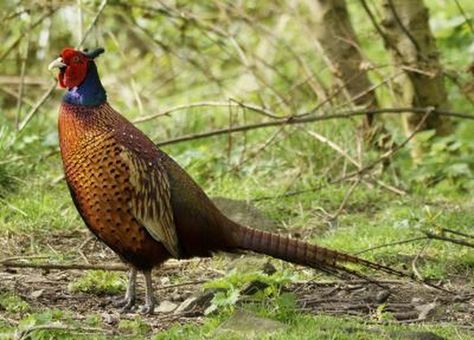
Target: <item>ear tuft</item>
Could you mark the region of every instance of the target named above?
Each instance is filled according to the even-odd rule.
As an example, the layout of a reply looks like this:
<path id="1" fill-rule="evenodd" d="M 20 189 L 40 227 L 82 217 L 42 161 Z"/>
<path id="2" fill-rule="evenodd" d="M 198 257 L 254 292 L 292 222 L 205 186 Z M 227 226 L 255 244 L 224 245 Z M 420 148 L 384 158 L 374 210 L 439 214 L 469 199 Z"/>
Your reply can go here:
<path id="1" fill-rule="evenodd" d="M 88 49 L 84 49 L 83 52 L 84 55 L 91 59 L 94 59 L 101 54 L 105 52 L 105 49 L 103 48 L 98 48 L 89 52 Z"/>

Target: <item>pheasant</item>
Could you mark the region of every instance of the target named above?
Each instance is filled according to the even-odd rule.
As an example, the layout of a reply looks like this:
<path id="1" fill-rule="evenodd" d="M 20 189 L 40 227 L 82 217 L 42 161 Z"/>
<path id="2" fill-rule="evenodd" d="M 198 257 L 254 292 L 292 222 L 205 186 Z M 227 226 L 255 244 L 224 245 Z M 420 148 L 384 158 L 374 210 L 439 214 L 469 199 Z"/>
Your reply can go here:
<path id="1" fill-rule="evenodd" d="M 144 273 L 146 286 L 145 303 L 141 311 L 145 313 L 153 313 L 154 303 L 151 270 L 170 258 L 183 259 L 195 257 L 208 257 L 218 251 L 233 252 L 252 251 L 332 273 L 353 271 L 345 267 L 340 263 L 353 263 L 404 277 L 403 273 L 382 265 L 340 252 L 272 233 L 261 231 L 236 223 L 222 214 L 194 180 L 169 156 L 158 148 L 149 138 L 109 105 L 105 89 L 101 83 L 94 59 L 105 50 L 101 48 L 90 51 L 82 51 L 71 48 L 64 48 L 59 57 L 49 65 L 49 69 L 59 68 L 58 80 L 60 86 L 67 89 L 60 107 L 58 120 L 60 147 L 66 181 L 76 208 L 89 229 L 131 267 L 125 297 L 116 304 L 126 310 L 135 305 L 137 271 Z"/>

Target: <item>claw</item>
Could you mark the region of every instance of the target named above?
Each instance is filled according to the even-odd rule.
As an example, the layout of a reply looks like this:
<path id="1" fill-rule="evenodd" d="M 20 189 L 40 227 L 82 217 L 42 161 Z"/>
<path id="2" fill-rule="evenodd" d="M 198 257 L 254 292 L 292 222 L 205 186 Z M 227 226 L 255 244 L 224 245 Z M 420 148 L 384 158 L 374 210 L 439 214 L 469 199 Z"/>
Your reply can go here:
<path id="1" fill-rule="evenodd" d="M 139 312 L 140 314 L 145 315 L 152 315 L 154 312 L 154 303 L 150 304 L 144 304 L 144 305 L 140 307 Z"/>
<path id="2" fill-rule="evenodd" d="M 141 314 L 150 315 L 154 313 L 155 301 L 153 290 L 152 282 L 151 271 L 145 271 L 144 273 L 146 289 L 145 300 L 145 304 L 140 308 L 140 312 Z"/>
<path id="3" fill-rule="evenodd" d="M 136 280 L 137 270 L 133 267 L 132 267 L 129 274 L 129 281 L 126 293 L 124 298 L 118 299 L 112 302 L 113 307 L 121 308 L 121 313 L 127 313 L 125 312 L 135 311 L 136 295 Z M 150 315 L 154 313 L 155 301 L 153 293 L 153 287 L 152 283 L 151 270 L 143 271 L 145 278 L 146 290 L 145 299 L 145 303 L 139 310 L 140 313 L 146 315 Z"/>
<path id="4" fill-rule="evenodd" d="M 121 307 L 121 313 L 124 313 L 132 310 L 135 305 L 136 299 L 136 288 L 135 290 L 136 282 L 136 276 L 137 272 L 135 268 L 131 268 L 130 272 L 129 273 L 129 280 L 127 290 L 124 298 L 118 299 L 112 302 L 112 306 L 119 308 Z"/>
<path id="5" fill-rule="evenodd" d="M 117 308 L 121 308 L 122 313 L 123 312 L 130 311 L 135 305 L 135 299 L 131 297 L 127 297 L 126 295 L 126 297 L 118 299 L 112 302 L 112 305 Z"/>
<path id="6" fill-rule="evenodd" d="M 127 304 L 123 306 L 120 310 L 120 314 L 125 314 L 129 312 L 134 312 L 136 308 L 135 304 L 133 303 L 127 303 Z"/>

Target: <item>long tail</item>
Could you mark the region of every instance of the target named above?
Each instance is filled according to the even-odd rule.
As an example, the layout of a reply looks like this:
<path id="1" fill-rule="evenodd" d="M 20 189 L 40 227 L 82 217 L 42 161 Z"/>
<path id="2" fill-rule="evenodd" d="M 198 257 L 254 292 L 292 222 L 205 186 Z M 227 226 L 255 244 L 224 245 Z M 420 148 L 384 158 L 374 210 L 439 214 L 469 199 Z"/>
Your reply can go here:
<path id="1" fill-rule="evenodd" d="M 352 263 L 400 277 L 408 278 L 446 292 L 453 293 L 443 288 L 418 279 L 411 275 L 377 263 L 373 262 L 354 256 L 302 241 L 288 238 L 284 236 L 247 227 L 240 226 L 236 230 L 236 242 L 239 249 L 257 252 L 290 262 L 307 266 L 318 269 L 333 275 L 340 276 L 341 272 L 362 278 L 371 282 L 377 283 L 378 282 L 354 270 L 344 267 L 341 263 Z"/>
<path id="2" fill-rule="evenodd" d="M 409 275 L 386 266 L 365 260 L 361 258 L 302 241 L 277 234 L 241 226 L 239 229 L 239 235 L 237 238 L 238 248 L 264 254 L 293 263 L 307 266 L 319 269 L 341 269 L 340 263 L 352 263 L 362 265 L 369 268 L 395 275 L 405 277 Z"/>

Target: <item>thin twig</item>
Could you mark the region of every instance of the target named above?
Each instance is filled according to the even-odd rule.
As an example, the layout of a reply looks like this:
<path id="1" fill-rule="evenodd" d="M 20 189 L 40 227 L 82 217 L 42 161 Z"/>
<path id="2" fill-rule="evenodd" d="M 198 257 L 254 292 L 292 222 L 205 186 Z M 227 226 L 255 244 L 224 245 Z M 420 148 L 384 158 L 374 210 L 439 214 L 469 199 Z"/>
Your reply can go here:
<path id="1" fill-rule="evenodd" d="M 473 238 L 474 240 L 474 235 L 467 234 L 462 232 L 445 228 L 440 229 L 444 232 L 450 233 L 465 237 L 469 238 Z"/>
<path id="2" fill-rule="evenodd" d="M 1 91 L 17 99 L 19 98 L 19 96 L 17 92 L 12 90 L 8 88 L 0 87 L 0 91 Z M 35 103 L 31 101 L 27 98 L 23 97 L 22 99 L 23 103 L 27 104 L 28 105 L 33 106 L 34 104 Z"/>
<path id="3" fill-rule="evenodd" d="M 361 169 L 344 176 L 334 181 L 336 183 L 346 180 L 355 176 L 359 176 L 363 175 L 367 172 L 373 168 L 378 164 L 382 163 L 384 160 L 389 159 L 397 152 L 401 149 L 413 139 L 418 131 L 421 129 L 427 118 L 433 112 L 433 108 L 428 108 L 425 110 L 425 114 L 411 133 L 404 141 L 385 153 L 383 155 L 373 162 Z"/>
<path id="4" fill-rule="evenodd" d="M 47 18 L 51 16 L 59 7 L 55 7 L 57 8 L 49 8 L 48 12 L 44 14 L 36 21 L 29 26 L 27 31 L 22 33 L 4 52 L 0 57 L 0 63 L 4 60 L 15 47 L 20 43 L 23 38 L 23 36 L 29 32 L 30 32 L 40 24 Z"/>
<path id="5" fill-rule="evenodd" d="M 200 102 L 182 105 L 176 106 L 165 110 L 161 112 L 146 116 L 137 118 L 138 119 L 133 120 L 133 123 L 141 123 L 164 116 L 166 116 L 173 112 L 178 111 L 186 110 L 198 107 L 239 107 L 251 110 L 271 118 L 281 119 L 281 117 L 266 109 L 255 105 L 242 102 L 238 101 L 235 99 L 230 98 L 228 102 Z"/>
<path id="6" fill-rule="evenodd" d="M 88 243 L 94 240 L 98 240 L 97 237 L 93 236 L 91 236 L 88 238 L 77 247 L 76 250 L 80 255 L 88 264 L 90 263 L 89 260 L 85 254 L 84 255 L 83 249 Z"/>
<path id="7" fill-rule="evenodd" d="M 0 267 L 13 268 L 31 268 L 35 269 L 56 270 L 96 270 L 119 271 L 128 271 L 129 267 L 123 264 L 115 263 L 117 264 L 83 264 L 79 263 L 67 264 L 34 263 L 11 261 L 9 258 L 0 260 Z M 175 260 L 177 261 L 170 260 L 160 266 L 160 268 L 164 269 L 169 268 L 175 268 L 181 265 L 185 265 L 185 264 L 194 262 L 196 261 L 192 260 Z"/>
<path id="8" fill-rule="evenodd" d="M 403 196 L 407 195 L 407 192 L 404 190 L 400 188 L 388 184 L 384 182 L 379 179 L 373 178 L 365 178 L 364 181 L 372 181 L 379 186 L 387 190 L 398 195 Z"/>
<path id="9" fill-rule="evenodd" d="M 392 44 L 390 40 L 382 29 L 379 25 L 376 18 L 375 17 L 368 5 L 366 1 L 367 0 L 360 0 L 361 3 L 368 16 L 372 23 L 372 24 L 382 39 L 385 45 L 385 46 L 389 46 L 394 50 L 397 55 L 401 57 L 402 53 L 398 50 L 398 47 Z"/>
<path id="10" fill-rule="evenodd" d="M 82 0 L 77 0 L 77 7 L 78 25 L 78 31 L 79 41 L 82 41 L 84 34 L 84 26 L 82 2 Z"/>
<path id="11" fill-rule="evenodd" d="M 5 262 L 1 261 L 0 266 L 11 268 L 31 268 L 35 269 L 56 270 L 96 270 L 119 271 L 128 271 L 128 267 L 122 264 L 111 264 L 107 265 L 95 264 L 55 264 L 33 263 L 19 262 L 7 261 Z"/>
<path id="12" fill-rule="evenodd" d="M 388 3 L 393 15 L 395 20 L 400 28 L 409 39 L 415 47 L 416 51 L 419 53 L 423 52 L 422 51 L 418 43 L 409 30 L 406 28 L 398 14 L 398 13 L 394 5 L 392 0 L 388 0 Z"/>
<path id="13" fill-rule="evenodd" d="M 1 320 L 7 323 L 11 326 L 17 326 L 19 322 L 15 320 L 7 318 L 7 317 L 0 315 L 0 320 Z M 4 335 L 6 335 L 6 333 L 1 334 Z"/>
<path id="14" fill-rule="evenodd" d="M 133 94 L 138 107 L 138 111 L 140 115 L 143 115 L 144 110 L 143 109 L 143 103 L 140 95 L 138 90 L 138 86 L 133 75 L 133 72 L 130 72 L 129 79 L 130 83 L 130 87 Z M 120 44 L 116 36 L 113 32 L 109 31 L 107 33 L 117 48 L 120 55 L 125 64 L 126 62 L 127 64 L 127 57 L 123 51 L 123 49 Z"/>
<path id="15" fill-rule="evenodd" d="M 154 290 L 163 290 L 180 287 L 185 286 L 202 284 L 210 281 L 209 280 L 209 279 L 204 280 L 203 278 L 203 280 L 199 280 L 193 281 L 184 282 L 176 284 L 172 284 L 168 285 L 159 286 Z"/>
<path id="16" fill-rule="evenodd" d="M 256 202 L 268 200 L 276 199 L 284 197 L 290 197 L 299 195 L 316 191 L 320 190 L 323 188 L 323 184 L 320 184 L 316 186 L 308 189 L 304 189 L 291 192 L 287 192 L 282 194 L 271 196 L 265 196 L 254 198 L 249 201 L 253 202 Z"/>
<path id="17" fill-rule="evenodd" d="M 15 119 L 15 126 L 18 131 L 21 114 L 23 101 L 24 91 L 24 85 L 26 70 L 26 66 L 30 47 L 31 33 L 31 20 L 30 18 L 28 30 L 26 36 L 26 45 L 24 53 L 22 56 L 22 59 L 20 75 L 20 81 L 18 95 L 17 103 L 17 107 Z"/>
<path id="18" fill-rule="evenodd" d="M 58 322 L 54 323 L 41 325 L 32 326 L 27 328 L 15 337 L 20 340 L 30 338 L 31 333 L 40 330 L 48 330 L 67 331 L 68 333 L 72 332 L 89 333 L 91 332 L 95 334 L 99 333 L 109 335 L 115 334 L 115 331 L 96 327 L 80 327 L 74 326 L 64 325 Z"/>
<path id="19" fill-rule="evenodd" d="M 229 133 L 240 132 L 263 128 L 273 127 L 288 124 L 288 125 L 301 124 L 336 119 L 341 119 L 365 115 L 368 114 L 399 114 L 407 112 L 411 112 L 417 114 L 425 114 L 428 110 L 431 114 L 435 114 L 465 119 L 474 120 L 474 115 L 470 114 L 435 109 L 431 107 L 429 108 L 415 108 L 385 108 L 347 111 L 339 113 L 327 115 L 314 115 L 301 118 L 295 118 L 293 115 L 287 118 L 264 122 L 237 126 L 230 128 L 222 128 L 204 132 L 185 135 L 156 143 L 157 146 L 161 146 L 179 143 L 187 141 L 200 139 Z M 418 132 L 416 129 L 414 132 Z"/>
<path id="20" fill-rule="evenodd" d="M 55 81 L 53 82 L 49 88 L 43 95 L 38 102 L 34 105 L 26 116 L 19 125 L 18 127 L 18 131 L 22 131 L 27 125 L 32 118 L 43 104 L 45 103 L 57 86 L 57 82 Z"/>
<path id="21" fill-rule="evenodd" d="M 92 30 L 95 26 L 96 25 L 99 18 L 105 8 L 107 4 L 108 0 L 103 0 L 99 7 L 97 12 L 95 16 L 85 32 L 80 42 L 79 43 L 76 47 L 77 48 L 81 48 L 83 44 Z"/>
<path id="22" fill-rule="evenodd" d="M 330 140 L 326 137 L 315 132 L 316 131 L 307 130 L 303 130 L 308 134 L 322 143 L 327 145 L 341 155 L 358 168 L 361 168 L 361 166 L 359 162 L 358 162 L 352 157 L 341 147 L 334 142 Z"/>
<path id="23" fill-rule="evenodd" d="M 349 188 L 345 194 L 343 199 L 340 205 L 335 213 L 331 215 L 331 219 L 334 220 L 338 219 L 337 218 L 341 213 L 349 200 L 349 199 L 356 187 L 360 184 L 360 180 L 358 179 L 354 181 L 354 182 Z"/>
<path id="24" fill-rule="evenodd" d="M 386 247 L 403 244 L 410 243 L 421 240 L 425 240 L 429 238 L 426 236 L 421 236 L 419 237 L 413 238 L 400 241 L 393 242 L 380 245 L 365 249 L 354 253 L 354 255 L 358 255 L 374 250 Z"/>
<path id="25" fill-rule="evenodd" d="M 319 134 L 313 131 L 307 130 L 303 130 L 310 135 L 318 140 L 323 143 L 326 144 L 345 158 L 359 169 L 362 167 L 361 164 L 348 154 L 344 149 L 334 142 L 330 140 L 326 137 Z M 378 179 L 372 179 L 373 182 L 381 187 L 399 195 L 404 195 L 407 193 L 402 190 L 389 185 L 385 183 Z M 371 183 L 366 180 L 368 183 Z"/>
<path id="26" fill-rule="evenodd" d="M 28 259 L 47 259 L 48 257 L 49 256 L 41 255 L 29 255 L 27 256 L 16 256 L 5 258 L 3 258 L 0 262 L 0 266 L 1 264 L 1 263 L 12 262 L 12 261 Z"/>
<path id="27" fill-rule="evenodd" d="M 272 144 L 274 144 L 278 143 L 277 137 L 279 136 L 286 126 L 284 125 L 283 125 L 270 136 L 270 137 L 254 150 L 249 151 L 249 156 L 248 156 L 240 160 L 237 164 L 233 165 L 230 169 L 222 173 L 218 178 L 222 177 L 228 173 L 231 172 L 238 170 L 242 165 L 258 156 L 261 156 L 264 152 L 264 150 Z"/>
<path id="28" fill-rule="evenodd" d="M 305 280 L 295 281 L 291 283 L 294 285 L 314 286 L 321 287 L 334 286 L 338 286 L 345 287 L 343 286 L 362 284 L 367 284 L 367 280 L 359 279 L 335 280 L 329 280 L 325 281 L 321 280 L 316 280 Z M 414 284 L 414 282 L 404 280 L 388 279 L 381 279 L 376 281 L 379 283 L 392 284 L 403 285 L 410 284 Z"/>
<path id="29" fill-rule="evenodd" d="M 427 231 L 423 231 L 423 232 L 427 237 L 431 239 L 435 239 L 449 242 L 465 246 L 469 247 L 474 248 L 474 244 L 471 243 L 463 240 L 458 239 L 450 238 L 443 236 L 437 235 Z"/>
<path id="30" fill-rule="evenodd" d="M 429 244 L 430 244 L 431 240 L 428 239 L 420 250 L 417 254 L 413 260 L 411 264 L 412 265 L 412 269 L 414 274 L 418 279 L 419 280 L 423 282 L 424 280 L 422 276 L 419 272 L 416 266 L 416 263 L 421 255 Z"/>
<path id="31" fill-rule="evenodd" d="M 454 0 L 456 5 L 458 8 L 461 14 L 464 18 L 465 22 L 469 27 L 472 35 L 473 33 L 474 35 L 474 27 L 472 23 L 471 24 L 471 20 L 473 20 L 473 17 L 469 18 L 463 8 L 460 4 L 458 0 Z"/>

